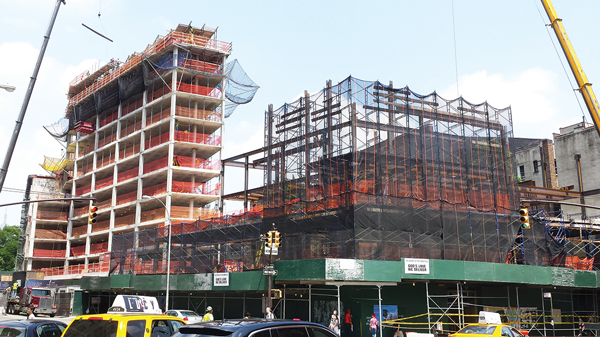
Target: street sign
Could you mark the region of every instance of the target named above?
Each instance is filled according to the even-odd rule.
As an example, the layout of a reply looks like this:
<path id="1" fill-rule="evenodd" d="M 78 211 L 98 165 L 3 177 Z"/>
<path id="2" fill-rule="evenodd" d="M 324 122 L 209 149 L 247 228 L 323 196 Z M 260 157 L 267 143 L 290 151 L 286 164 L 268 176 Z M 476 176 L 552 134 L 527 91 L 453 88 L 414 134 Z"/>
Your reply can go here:
<path id="1" fill-rule="evenodd" d="M 265 247 L 265 255 L 278 255 L 278 248 L 273 248 Z"/>
<path id="2" fill-rule="evenodd" d="M 277 274 L 277 270 L 275 270 L 273 265 L 265 265 L 263 269 L 263 275 L 267 275 L 276 276 Z"/>

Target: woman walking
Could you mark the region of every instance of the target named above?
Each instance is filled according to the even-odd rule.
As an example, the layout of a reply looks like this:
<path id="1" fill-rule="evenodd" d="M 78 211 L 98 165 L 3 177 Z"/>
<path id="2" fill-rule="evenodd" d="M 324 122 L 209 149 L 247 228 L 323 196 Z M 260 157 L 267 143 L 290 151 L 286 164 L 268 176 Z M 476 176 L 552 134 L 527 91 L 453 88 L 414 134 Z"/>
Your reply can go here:
<path id="1" fill-rule="evenodd" d="M 377 319 L 375 314 L 372 314 L 372 318 L 370 320 L 369 324 L 372 337 L 376 337 L 377 333 L 377 328 L 379 327 L 379 323 Z"/>
<path id="2" fill-rule="evenodd" d="M 340 334 L 340 324 L 339 319 L 337 314 L 337 310 L 334 310 L 330 321 L 329 328 L 333 331 L 339 336 Z"/>

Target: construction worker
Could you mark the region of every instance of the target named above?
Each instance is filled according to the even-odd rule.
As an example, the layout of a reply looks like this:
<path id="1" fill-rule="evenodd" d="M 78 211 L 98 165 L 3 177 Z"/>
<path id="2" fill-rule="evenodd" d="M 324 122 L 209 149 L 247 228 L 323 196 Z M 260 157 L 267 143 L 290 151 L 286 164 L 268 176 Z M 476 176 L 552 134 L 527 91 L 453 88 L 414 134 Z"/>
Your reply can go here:
<path id="1" fill-rule="evenodd" d="M 209 305 L 206 309 L 206 313 L 203 318 L 203 322 L 207 322 L 214 321 L 213 310 L 214 309 L 210 306 Z"/>

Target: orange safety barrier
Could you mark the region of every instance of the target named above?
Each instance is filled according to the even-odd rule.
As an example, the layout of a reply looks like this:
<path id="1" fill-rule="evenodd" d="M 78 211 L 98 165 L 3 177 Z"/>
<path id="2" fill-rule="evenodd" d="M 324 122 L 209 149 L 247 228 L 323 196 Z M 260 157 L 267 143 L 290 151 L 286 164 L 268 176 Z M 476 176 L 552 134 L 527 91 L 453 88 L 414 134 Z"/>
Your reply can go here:
<path id="1" fill-rule="evenodd" d="M 169 141 L 169 133 L 168 131 L 161 134 L 162 135 L 157 135 L 150 138 L 145 141 L 145 148 L 146 150 Z"/>
<path id="2" fill-rule="evenodd" d="M 183 68 L 213 73 L 218 73 L 219 67 L 217 64 L 200 61 L 198 60 L 186 59 L 182 65 Z"/>
<path id="3" fill-rule="evenodd" d="M 97 222 L 97 223 L 92 225 L 92 233 L 93 233 L 109 229 L 110 227 L 110 220 L 104 220 L 106 221 Z"/>
<path id="4" fill-rule="evenodd" d="M 215 39 L 211 39 L 191 34 L 174 31 L 171 31 L 165 36 L 146 48 L 143 53 L 147 57 L 158 52 L 174 43 L 193 45 L 228 53 L 231 51 L 231 43 L 220 41 Z M 122 74 L 131 69 L 142 61 L 142 54 L 132 54 L 123 65 L 115 69 L 110 73 L 99 79 L 91 85 L 69 99 L 69 106 L 75 105 L 80 101 L 99 89 L 113 81 Z M 78 83 L 88 76 L 86 75 L 80 75 L 71 83 Z"/>
<path id="5" fill-rule="evenodd" d="M 158 219 L 164 219 L 166 215 L 165 216 L 165 212 L 164 207 L 159 207 L 161 208 L 158 208 L 141 212 L 141 217 L 140 221 L 143 222 L 150 221 Z"/>
<path id="6" fill-rule="evenodd" d="M 143 169 L 143 174 L 144 174 L 155 171 L 168 166 L 168 157 L 164 157 L 154 161 L 144 164 Z"/>
<path id="7" fill-rule="evenodd" d="M 137 191 L 134 191 L 120 195 L 118 195 L 116 201 L 116 205 L 119 205 L 123 204 L 137 200 Z"/>
<path id="8" fill-rule="evenodd" d="M 91 244 L 90 247 L 90 254 L 96 254 L 106 252 L 108 251 L 108 242 L 100 242 L 102 243 Z"/>
<path id="9" fill-rule="evenodd" d="M 62 221 L 66 221 L 68 216 L 68 212 L 52 211 L 46 211 L 38 210 L 37 213 L 37 219 L 56 220 Z"/>
<path id="10" fill-rule="evenodd" d="M 65 256 L 66 250 L 54 250 L 40 249 L 34 248 L 33 251 L 33 257 L 39 257 L 60 258 L 65 258 Z"/>
<path id="11" fill-rule="evenodd" d="M 85 251 L 86 247 L 84 244 L 83 246 L 71 247 L 70 250 L 70 256 L 78 256 L 85 255 Z"/>
<path id="12" fill-rule="evenodd" d="M 222 120 L 220 114 L 214 111 L 209 111 L 195 108 L 187 107 L 177 106 L 175 111 L 175 115 L 181 117 L 191 118 L 210 121 L 219 122 Z"/>
<path id="13" fill-rule="evenodd" d="M 210 145 L 217 146 L 221 146 L 221 137 L 214 134 L 212 135 L 208 135 L 200 133 L 196 133 L 185 131 L 175 131 L 174 141 L 188 142 L 192 143 Z"/>
<path id="14" fill-rule="evenodd" d="M 113 133 L 109 135 L 99 139 L 98 141 L 98 145 L 97 149 L 99 149 L 106 145 L 116 141 L 116 133 Z"/>
<path id="15" fill-rule="evenodd" d="M 138 166 L 133 168 L 122 172 L 119 172 L 117 178 L 117 182 L 120 182 L 131 179 L 138 176 L 139 170 Z"/>
<path id="16" fill-rule="evenodd" d="M 91 184 L 88 184 L 81 187 L 76 188 L 76 195 L 79 196 L 90 192 L 91 190 Z"/>
<path id="17" fill-rule="evenodd" d="M 96 181 L 95 188 L 96 191 L 105 187 L 114 185 L 113 184 L 113 177 L 112 175 L 110 176 Z"/>
<path id="18" fill-rule="evenodd" d="M 84 226 L 77 227 L 73 227 L 72 230 L 72 236 L 77 236 L 87 234 L 87 230 L 88 226 L 86 225 L 82 225 Z"/>
<path id="19" fill-rule="evenodd" d="M 87 206 L 83 206 L 85 207 L 76 208 L 74 209 L 73 216 L 75 217 L 83 215 L 88 213 L 89 211 L 89 207 Z"/>
<path id="20" fill-rule="evenodd" d="M 90 153 L 94 150 L 94 145 L 88 145 L 81 147 L 80 145 L 78 155 L 79 158 Z"/>
<path id="21" fill-rule="evenodd" d="M 160 88 L 147 95 L 147 97 L 148 103 L 153 101 L 171 92 L 171 90 L 169 87 L 165 86 L 164 86 Z"/>
<path id="22" fill-rule="evenodd" d="M 97 158 L 96 166 L 98 170 L 99 169 L 103 167 L 111 164 L 114 163 L 115 159 L 115 154 L 112 153 L 107 156 L 104 156 Z"/>
<path id="23" fill-rule="evenodd" d="M 124 142 L 121 147 L 120 145 L 119 153 L 119 157 L 121 160 L 131 156 L 139 153 L 140 151 L 140 144 L 138 141 L 138 143 L 132 146 L 127 146 Z"/>
<path id="24" fill-rule="evenodd" d="M 122 108 L 122 116 L 124 116 L 142 107 L 143 105 L 143 99 L 141 98 L 133 102 Z"/>
<path id="25" fill-rule="evenodd" d="M 100 120 L 100 127 L 102 127 L 118 119 L 118 111 Z"/>
<path id="26" fill-rule="evenodd" d="M 115 217 L 115 221 L 114 226 L 116 228 L 131 225 L 135 223 L 135 214 L 130 214 L 128 215 Z"/>
<path id="27" fill-rule="evenodd" d="M 35 234 L 35 238 L 44 239 L 56 239 L 54 240 L 66 239 L 66 233 L 63 232 L 59 230 L 58 230 L 37 229 L 36 228 Z"/>
<path id="28" fill-rule="evenodd" d="M 142 193 L 142 195 L 147 195 L 152 196 L 160 194 L 166 193 L 167 182 L 163 182 L 156 185 L 143 188 Z"/>
<path id="29" fill-rule="evenodd" d="M 191 157 L 178 156 L 176 155 L 173 160 L 175 166 L 180 167 L 197 168 L 201 169 L 220 170 L 220 161 L 212 162 L 204 159 L 198 158 L 195 159 Z"/>
<path id="30" fill-rule="evenodd" d="M 221 98 L 221 90 L 217 88 L 214 88 L 180 82 L 176 82 L 176 87 L 178 91 L 190 93 L 205 96 L 217 98 Z"/>
<path id="31" fill-rule="evenodd" d="M 146 117 L 146 127 L 161 121 L 165 119 L 170 117 L 170 107 L 167 108 L 159 112 L 156 112 L 151 114 Z"/>
<path id="32" fill-rule="evenodd" d="M 139 130 L 141 130 L 142 122 L 141 120 L 140 120 L 135 123 L 127 126 L 125 126 L 122 122 L 122 127 L 120 135 L 121 135 L 121 138 L 125 137 L 125 136 L 133 133 Z"/>
<path id="33" fill-rule="evenodd" d="M 95 204 L 98 208 L 98 210 L 102 210 L 110 208 L 112 204 L 112 197 L 109 197 L 108 199 L 97 202 Z"/>
<path id="34" fill-rule="evenodd" d="M 90 161 L 85 164 L 81 165 L 78 166 L 78 170 L 77 177 L 84 175 L 92 171 L 93 169 L 93 163 L 91 159 Z"/>

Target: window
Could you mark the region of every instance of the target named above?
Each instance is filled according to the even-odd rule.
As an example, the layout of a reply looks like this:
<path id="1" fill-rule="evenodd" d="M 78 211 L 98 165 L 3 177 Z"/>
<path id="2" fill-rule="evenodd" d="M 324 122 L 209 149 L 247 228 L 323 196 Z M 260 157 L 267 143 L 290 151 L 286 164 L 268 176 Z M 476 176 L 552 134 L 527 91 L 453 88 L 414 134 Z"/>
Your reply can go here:
<path id="1" fill-rule="evenodd" d="M 7 336 L 5 337 L 11 336 L 20 337 L 25 336 L 26 332 L 26 328 L 8 327 L 1 327 L 0 330 L 0 336 L 3 337 Z"/>
<path id="2" fill-rule="evenodd" d="M 144 337 L 145 335 L 145 331 L 146 321 L 144 320 L 137 320 L 135 321 L 129 321 L 127 324 L 127 337 Z"/>
<path id="3" fill-rule="evenodd" d="M 525 169 L 524 165 L 520 165 L 519 168 L 519 177 L 522 179 L 526 178 L 525 177 Z"/>
<path id="4" fill-rule="evenodd" d="M 178 321 L 171 320 L 170 322 L 171 324 L 172 329 L 174 333 L 178 332 L 180 327 L 184 324 Z"/>
<path id="5" fill-rule="evenodd" d="M 338 336 L 324 329 L 316 328 L 312 327 L 310 329 L 315 337 L 336 337 Z"/>
<path id="6" fill-rule="evenodd" d="M 48 324 L 42 324 L 37 327 L 36 331 L 38 336 L 41 337 L 59 337 L 63 334 L 62 333 L 56 325 L 52 323 Z"/>
<path id="7" fill-rule="evenodd" d="M 510 329 L 512 332 L 514 337 L 523 337 L 523 334 L 519 331 L 514 328 L 511 327 Z"/>
<path id="8" fill-rule="evenodd" d="M 116 335 L 119 321 L 115 320 L 111 321 L 103 320 L 76 320 L 71 323 L 69 328 L 65 332 L 64 337 L 74 337 L 87 336 L 90 330 L 94 332 L 94 337 L 110 337 Z"/>
<path id="9" fill-rule="evenodd" d="M 538 160 L 534 160 L 533 163 L 534 173 L 539 173 L 539 162 Z"/>
<path id="10" fill-rule="evenodd" d="M 158 337 L 171 336 L 172 334 L 167 320 L 154 320 L 152 323 L 151 337 Z"/>
<path id="11" fill-rule="evenodd" d="M 307 331 L 305 327 L 286 327 L 288 328 L 273 329 L 272 332 L 273 336 L 276 332 L 277 333 L 279 337 L 308 337 L 308 335 Z"/>
<path id="12" fill-rule="evenodd" d="M 251 337 L 271 337 L 270 330 L 264 330 L 255 333 L 250 336 Z"/>
<path id="13" fill-rule="evenodd" d="M 509 327 L 502 327 L 501 332 L 501 336 L 506 337 L 514 337 Z"/>

